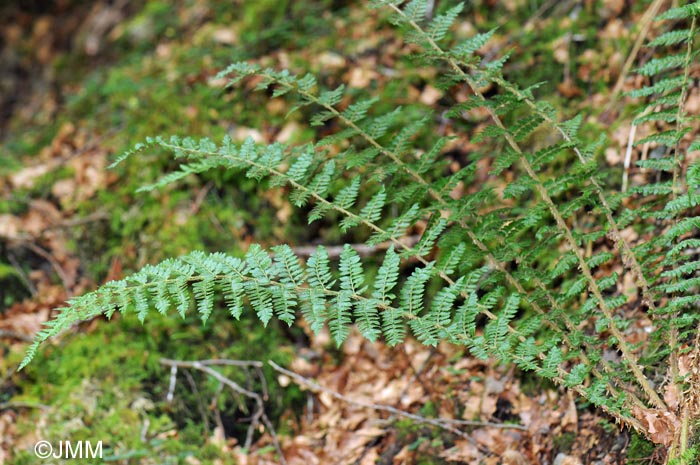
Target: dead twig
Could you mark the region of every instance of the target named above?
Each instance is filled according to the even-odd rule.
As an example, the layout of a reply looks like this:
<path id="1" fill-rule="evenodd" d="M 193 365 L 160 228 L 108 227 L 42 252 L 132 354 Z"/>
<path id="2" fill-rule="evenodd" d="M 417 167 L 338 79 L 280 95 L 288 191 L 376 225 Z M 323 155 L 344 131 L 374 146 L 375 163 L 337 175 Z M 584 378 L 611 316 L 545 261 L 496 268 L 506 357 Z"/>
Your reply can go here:
<path id="1" fill-rule="evenodd" d="M 255 409 L 250 419 L 251 423 L 247 432 L 244 448 L 248 449 L 252 446 L 253 435 L 255 430 L 261 422 L 268 431 L 270 435 L 282 465 L 286 465 L 286 461 L 276 434 L 274 427 L 265 413 L 264 406 L 263 397 L 257 393 L 244 388 L 232 380 L 226 377 L 216 370 L 210 367 L 210 365 L 248 366 L 262 366 L 261 362 L 249 361 L 219 360 L 185 361 L 167 359 L 163 358 L 160 363 L 167 366 L 179 368 L 193 369 L 203 372 L 212 377 L 230 389 L 236 394 L 252 399 L 256 405 Z"/>
<path id="2" fill-rule="evenodd" d="M 624 194 L 627 190 L 628 184 L 629 172 L 631 160 L 632 150 L 634 145 L 634 141 L 636 132 L 636 125 L 632 124 L 628 140 L 624 161 L 624 166 L 622 184 L 621 190 Z"/>
<path id="3" fill-rule="evenodd" d="M 106 211 L 98 211 L 86 216 L 68 219 L 46 226 L 40 233 L 40 237 L 44 236 L 47 231 L 58 229 L 69 229 L 73 227 L 108 219 L 109 217 Z"/>
<path id="4" fill-rule="evenodd" d="M 7 338 L 14 339 L 26 342 L 33 342 L 34 338 L 30 336 L 22 334 L 18 332 L 4 329 L 0 329 L 0 338 Z"/>
<path id="5" fill-rule="evenodd" d="M 145 417 L 143 423 L 140 436 L 141 441 L 145 443 L 147 441 L 148 435 L 148 430 L 150 426 L 150 421 L 148 417 Z"/>
<path id="6" fill-rule="evenodd" d="M 9 401 L 0 403 L 0 411 L 11 409 L 16 409 L 20 408 L 29 409 L 40 409 L 45 410 L 50 408 L 48 405 L 37 403 L 17 401 Z"/>
<path id="7" fill-rule="evenodd" d="M 176 365 L 171 365 L 171 371 L 170 376 L 169 387 L 167 392 L 166 399 L 167 403 L 171 403 L 173 399 L 174 395 L 174 391 L 176 384 L 176 379 L 178 370 Z"/>
<path id="8" fill-rule="evenodd" d="M 49 252 L 36 244 L 32 242 L 27 242 L 20 244 L 27 248 L 36 254 L 47 260 L 61 280 L 64 288 L 68 297 L 72 296 L 71 290 L 75 280 L 69 277 L 53 255 Z"/>
<path id="9" fill-rule="evenodd" d="M 652 23 L 664 1 L 665 0 L 655 0 L 649 7 L 642 17 L 639 23 L 641 25 L 639 34 L 624 64 L 617 81 L 611 93 L 609 101 L 608 108 L 613 104 L 616 97 L 620 92 L 642 45 L 646 38 Z"/>
<path id="10" fill-rule="evenodd" d="M 205 360 L 198 360 L 197 363 L 204 365 L 221 365 L 243 367 L 247 367 L 251 366 L 261 368 L 263 367 L 263 363 L 259 361 L 249 360 L 242 360 L 220 359 L 207 359 Z"/>
<path id="11" fill-rule="evenodd" d="M 38 295 L 38 291 L 36 287 L 26 273 L 13 254 L 8 251 L 7 257 L 13 267 L 16 271 L 18 277 L 31 293 L 32 297 L 36 297 Z"/>
<path id="12" fill-rule="evenodd" d="M 372 403 L 354 399 L 327 388 L 301 375 L 281 367 L 272 361 L 267 361 L 274 370 L 291 378 L 298 384 L 304 386 L 313 391 L 326 393 L 336 399 L 346 403 L 377 411 L 382 411 L 410 419 L 418 423 L 428 424 L 451 432 L 466 439 L 481 448 L 467 433 L 456 428 L 451 424 L 458 424 L 466 426 L 485 427 L 526 430 L 527 428 L 521 425 L 462 420 L 449 420 L 438 418 L 428 418 L 398 409 L 394 407 L 386 405 Z"/>
<path id="13" fill-rule="evenodd" d="M 218 401 L 221 394 L 223 392 L 224 386 L 222 383 L 219 383 L 216 391 L 213 396 L 209 407 L 214 413 L 214 417 L 217 427 L 218 431 L 224 432 L 224 427 L 220 409 L 218 407 Z"/>
<path id="14" fill-rule="evenodd" d="M 191 390 L 195 397 L 200 415 L 201 416 L 206 436 L 208 437 L 210 432 L 208 415 L 205 408 L 199 391 L 193 377 L 188 370 L 183 370 L 185 376 L 190 386 Z"/>
<path id="15" fill-rule="evenodd" d="M 374 245 L 369 245 L 362 243 L 350 245 L 361 257 L 373 256 L 376 252 L 387 250 L 393 243 L 391 240 Z M 318 246 L 308 245 L 292 247 L 293 252 L 298 256 L 306 258 L 316 252 Z M 337 245 L 339 246 L 324 246 L 330 259 L 334 259 L 339 257 L 343 251 L 344 246 Z M 418 243 L 421 237 L 420 235 L 413 235 L 397 239 L 406 246 L 411 247 Z"/>
<path id="16" fill-rule="evenodd" d="M 199 211 L 207 195 L 211 189 L 215 185 L 211 182 L 209 182 L 199 190 L 190 208 L 190 215 L 196 215 Z"/>

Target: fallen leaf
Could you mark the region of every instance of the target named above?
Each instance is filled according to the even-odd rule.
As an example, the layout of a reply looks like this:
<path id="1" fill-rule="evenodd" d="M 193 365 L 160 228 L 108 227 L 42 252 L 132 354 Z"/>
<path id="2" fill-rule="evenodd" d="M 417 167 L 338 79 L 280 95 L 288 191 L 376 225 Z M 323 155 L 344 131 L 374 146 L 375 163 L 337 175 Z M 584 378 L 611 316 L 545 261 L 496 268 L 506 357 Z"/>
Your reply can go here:
<path id="1" fill-rule="evenodd" d="M 237 41 L 237 37 L 235 31 L 231 28 L 224 28 L 214 31 L 212 37 L 215 42 L 222 44 L 229 45 L 234 45 Z"/>
<path id="2" fill-rule="evenodd" d="M 666 446 L 670 446 L 680 425 L 678 418 L 670 412 L 666 412 L 656 409 L 652 409 L 636 407 L 633 410 L 633 414 L 646 428 L 647 436 L 652 442 Z"/>
<path id="3" fill-rule="evenodd" d="M 326 70 L 337 70 L 342 68 L 346 65 L 346 61 L 344 57 L 336 53 L 325 51 L 320 54 L 317 59 L 319 64 Z"/>
<path id="4" fill-rule="evenodd" d="M 441 91 L 430 85 L 426 85 L 419 97 L 419 101 L 424 104 L 429 106 L 433 106 L 443 95 L 442 91 Z"/>
<path id="5" fill-rule="evenodd" d="M 622 156 L 619 149 L 612 147 L 608 147 L 605 151 L 605 157 L 608 164 L 612 166 L 616 166 L 622 162 Z"/>
<path id="6" fill-rule="evenodd" d="M 19 219 L 13 215 L 5 214 L 0 215 L 0 238 L 11 239 L 16 239 L 21 228 Z"/>
<path id="7" fill-rule="evenodd" d="M 478 447 L 465 439 L 460 439 L 455 441 L 455 446 L 441 453 L 440 456 L 449 462 L 455 462 L 478 463 L 483 456 Z"/>
<path id="8" fill-rule="evenodd" d="M 576 457 L 568 455 L 561 453 L 559 453 L 555 458 L 553 465 L 583 465 L 580 459 Z"/>
<path id="9" fill-rule="evenodd" d="M 50 162 L 25 168 L 15 173 L 10 176 L 10 182 L 15 189 L 25 188 L 29 188 L 33 187 L 36 180 L 49 172 L 54 168 L 55 164 L 54 162 Z"/>
<path id="10" fill-rule="evenodd" d="M 562 418 L 561 423 L 562 428 L 566 428 L 568 426 L 573 426 L 573 430 L 576 431 L 578 430 L 578 411 L 573 396 L 569 395 L 568 400 L 568 405 Z"/>
<path id="11" fill-rule="evenodd" d="M 670 409 L 674 411 L 677 411 L 680 404 L 680 394 L 677 383 L 669 383 L 664 390 L 664 400 Z"/>
<path id="12" fill-rule="evenodd" d="M 519 452 L 512 450 L 508 450 L 503 453 L 501 457 L 502 465 L 529 465 L 527 459 Z"/>
<path id="13" fill-rule="evenodd" d="M 582 96 L 583 94 L 582 90 L 578 87 L 576 85 L 573 80 L 569 78 L 557 84 L 557 88 L 560 94 L 567 98 L 570 98 Z"/>
<path id="14" fill-rule="evenodd" d="M 370 69 L 356 67 L 350 73 L 348 81 L 348 87 L 355 88 L 367 88 L 371 81 L 377 79 L 378 75 L 376 72 Z"/>

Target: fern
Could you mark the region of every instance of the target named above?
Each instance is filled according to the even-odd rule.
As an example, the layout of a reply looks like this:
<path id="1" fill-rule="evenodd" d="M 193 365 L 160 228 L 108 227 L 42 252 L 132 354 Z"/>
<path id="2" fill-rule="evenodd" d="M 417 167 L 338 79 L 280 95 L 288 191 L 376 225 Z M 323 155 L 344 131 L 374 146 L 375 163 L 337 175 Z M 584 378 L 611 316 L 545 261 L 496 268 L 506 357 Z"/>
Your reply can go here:
<path id="1" fill-rule="evenodd" d="M 469 121 L 476 109 L 489 120 L 474 140 L 489 148 L 446 176 L 444 154 L 450 138 L 434 136 L 430 109 L 408 112 L 400 107 L 382 114 L 377 97 L 353 99 L 342 85 L 327 90 L 311 75 L 300 76 L 250 63 L 234 63 L 218 75 L 235 85 L 247 78 L 255 78 L 256 88 L 309 113 L 309 126 L 338 127 L 311 145 L 293 146 L 282 144 L 256 145 L 251 138 L 238 144 L 226 136 L 219 144 L 207 139 L 153 137 L 116 159 L 121 164 L 137 153 L 158 147 L 183 160 L 178 170 L 142 190 L 148 191 L 219 168 L 238 173 L 268 186 L 290 190 L 290 203 L 308 209 L 308 222 L 337 217 L 339 230 L 364 235 L 369 246 L 388 243 L 384 256 L 369 268 L 351 246 L 346 244 L 336 262 L 321 245 L 305 262 L 288 244 L 265 249 L 253 244 L 243 257 L 196 252 L 152 266 L 72 300 L 39 335 L 21 365 L 29 363 L 41 343 L 79 321 L 102 314 L 133 311 L 143 322 L 152 309 L 164 314 L 174 310 L 183 317 L 194 308 L 203 323 L 222 305 L 236 320 L 249 312 L 266 325 L 274 318 L 291 325 L 301 315 L 315 333 L 327 326 L 337 344 L 342 344 L 354 326 L 371 342 L 381 338 L 391 345 L 400 344 L 410 334 L 426 346 L 446 341 L 466 347 L 475 356 L 511 363 L 573 391 L 626 425 L 655 437 L 645 423 L 646 414 L 675 415 L 650 377 L 651 367 L 642 366 L 655 345 L 665 342 L 674 382 L 679 381 L 678 352 L 700 320 L 700 262 L 686 251 L 699 245 L 700 163 L 685 167 L 682 154 L 700 147 L 686 142 L 692 121 L 685 109 L 695 48 L 700 2 L 669 10 L 657 19 L 685 23 L 659 36 L 649 45 L 669 48 L 669 53 L 649 59 L 636 70 L 649 83 L 629 93 L 631 97 L 651 100 L 636 113 L 632 124 L 665 127 L 634 143 L 668 147 L 663 156 L 639 161 L 636 167 L 655 174 L 623 195 L 603 177 L 595 157 L 606 142 L 602 137 L 586 144 L 581 135 L 585 114 L 563 119 L 549 103 L 534 98 L 539 84 L 524 89 L 507 79 L 504 68 L 508 55 L 486 62 L 477 52 L 495 35 L 495 29 L 452 44 L 449 31 L 462 9 L 460 4 L 427 21 L 427 2 L 374 1 L 420 53 L 420 58 L 442 69 L 441 86 L 465 85 L 472 93 L 466 101 L 449 106 L 444 115 Z M 623 318 L 636 303 L 653 318 L 653 334 L 647 345 L 631 344 L 626 334 L 631 322 Z M 637 303 L 618 291 L 629 272 L 638 287 Z M 490 168 L 488 181 L 476 180 L 476 165 L 484 158 Z M 613 365 L 603 354 L 618 351 L 622 359 Z M 636 240 L 622 233 L 632 226 L 642 232 Z M 491 98 L 481 91 L 487 83 L 499 89 Z M 536 135 L 544 130 L 552 133 L 544 146 Z M 406 234 L 422 231 L 417 242 L 407 243 Z M 476 185 L 453 196 L 459 185 Z"/>

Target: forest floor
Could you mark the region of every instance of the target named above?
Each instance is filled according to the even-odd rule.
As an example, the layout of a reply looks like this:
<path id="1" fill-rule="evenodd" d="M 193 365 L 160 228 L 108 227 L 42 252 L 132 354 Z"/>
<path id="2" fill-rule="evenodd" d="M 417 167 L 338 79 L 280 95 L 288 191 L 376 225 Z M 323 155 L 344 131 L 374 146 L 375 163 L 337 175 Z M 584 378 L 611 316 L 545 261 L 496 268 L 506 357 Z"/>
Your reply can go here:
<path id="1" fill-rule="evenodd" d="M 272 244 L 282 241 L 301 247 L 321 241 L 332 244 L 361 237 L 337 238 L 330 228 L 306 226 L 278 190 L 261 194 L 253 180 L 218 177 L 191 180 L 158 196 L 133 193 L 174 165 L 163 153 L 108 171 L 109 160 L 146 136 L 171 133 L 217 137 L 227 133 L 260 141 L 308 141 L 317 135 L 293 117 L 285 120 L 286 104 L 241 90 L 224 91 L 214 75 L 232 61 L 251 58 L 268 65 L 311 70 L 327 82 L 359 89 L 374 85 L 386 98 L 435 104 L 445 95 L 423 81 L 437 70 L 412 66 L 393 57 L 405 45 L 381 16 L 359 4 L 318 0 L 241 2 L 177 2 L 69 1 L 0 5 L 0 144 L 0 397 L 0 465 L 40 463 L 31 450 L 38 440 L 103 440 L 109 463 L 259 464 L 280 463 L 280 449 L 288 464 L 417 464 L 554 465 L 651 463 L 662 458 L 651 443 L 617 425 L 562 390 L 512 368 L 473 358 L 449 344 L 430 349 L 413 342 L 394 348 L 366 341 L 354 333 L 340 350 L 332 349 L 327 333 L 312 337 L 308 328 L 259 328 L 250 323 L 233 323 L 222 314 L 205 328 L 191 320 L 160 319 L 142 326 L 128 316 L 83 324 L 48 346 L 24 372 L 15 372 L 27 343 L 65 300 L 147 264 L 194 249 L 240 251 L 253 242 Z M 606 1 L 474 2 L 458 27 L 463 35 L 500 26 L 485 55 L 513 48 L 514 63 L 530 65 L 506 70 L 525 84 L 548 80 L 541 91 L 566 114 L 593 107 L 590 126 L 618 125 L 602 162 L 619 167 L 631 122 L 621 112 L 620 92 L 635 85 L 624 65 L 639 33 L 647 2 Z M 249 429 L 254 399 L 235 396 L 209 374 L 181 365 L 176 378 L 161 358 L 188 361 L 214 358 L 260 362 L 237 368 L 210 365 L 222 376 L 258 393 L 275 430 L 261 424 Z M 700 106 L 700 99 L 693 95 L 687 109 Z M 460 151 L 476 148 L 463 139 Z"/>

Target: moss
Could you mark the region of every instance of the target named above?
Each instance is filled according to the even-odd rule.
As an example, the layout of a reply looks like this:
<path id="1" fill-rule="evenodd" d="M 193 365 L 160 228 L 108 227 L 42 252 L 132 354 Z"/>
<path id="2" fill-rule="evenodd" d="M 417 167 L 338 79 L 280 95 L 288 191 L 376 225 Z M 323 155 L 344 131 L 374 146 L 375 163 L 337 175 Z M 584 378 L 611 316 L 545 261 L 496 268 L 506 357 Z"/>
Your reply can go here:
<path id="1" fill-rule="evenodd" d="M 576 433 L 565 433 L 553 437 L 553 450 L 557 453 L 566 453 L 570 452 L 573 445 L 576 439 Z"/>
<path id="2" fill-rule="evenodd" d="M 245 322 L 235 326 L 222 311 L 204 329 L 189 318 L 184 321 L 154 317 L 147 331 L 131 315 L 117 321 L 99 323 L 94 331 L 65 338 L 59 346 L 44 349 L 21 377 L 15 374 L 15 382 L 21 393 L 12 399 L 50 405 L 47 411 L 38 410 L 19 420 L 17 427 L 20 434 L 32 432 L 39 426 L 40 438 L 51 441 L 103 440 L 105 457 L 131 457 L 123 463 L 141 463 L 139 457 L 160 457 L 167 463 L 180 463 L 186 456 L 195 454 L 203 463 L 232 463 L 220 449 L 206 442 L 214 426 L 213 417 L 204 419 L 199 415 L 198 402 L 210 403 L 218 388 L 218 382 L 193 371 L 192 376 L 197 381 L 198 395 L 194 394 L 182 375 L 177 382 L 173 404 L 165 401 L 170 371 L 157 362 L 162 357 L 190 360 L 216 357 L 238 359 L 271 359 L 283 364 L 291 362 L 292 354 L 281 328 L 274 327 L 263 330 Z M 299 389 L 294 387 L 283 390 L 276 385 L 272 372 L 267 371 L 270 399 L 267 413 L 276 421 L 281 413 L 302 403 L 304 398 Z M 225 390 L 219 397 L 219 407 L 224 418 L 236 414 L 239 404 Z M 247 430 L 246 424 L 231 424 L 225 433 L 242 441 Z M 226 370 L 225 375 L 244 385 L 251 379 L 239 370 Z M 13 353 L 6 363 L 7 368 L 18 363 L 21 353 Z M 31 451 L 19 451 L 16 464 L 29 459 Z M 261 386 L 254 381 L 250 388 L 260 390 Z"/>
<path id="3" fill-rule="evenodd" d="M 642 459 L 649 458 L 653 453 L 656 447 L 653 443 L 636 432 L 632 432 L 627 453 L 627 459 Z"/>

